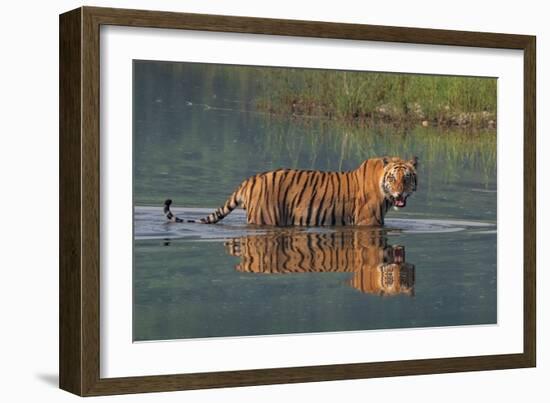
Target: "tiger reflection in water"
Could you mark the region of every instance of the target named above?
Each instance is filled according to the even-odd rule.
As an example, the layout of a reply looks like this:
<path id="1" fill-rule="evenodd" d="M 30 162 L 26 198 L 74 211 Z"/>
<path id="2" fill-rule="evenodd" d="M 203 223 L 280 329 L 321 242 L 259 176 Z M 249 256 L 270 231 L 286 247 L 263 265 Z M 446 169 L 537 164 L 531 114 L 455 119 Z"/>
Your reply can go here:
<path id="1" fill-rule="evenodd" d="M 381 231 L 348 230 L 335 232 L 315 233 L 289 230 L 270 234 L 254 235 L 231 239 L 224 244 L 229 255 L 240 257 L 240 263 L 235 266 L 236 270 L 242 272 L 270 274 L 284 274 L 314 272 L 349 272 L 354 274 L 347 284 L 363 293 L 390 296 L 402 294 L 414 297 L 415 265 L 405 262 L 405 251 L 403 246 L 388 245 L 387 239 Z"/>

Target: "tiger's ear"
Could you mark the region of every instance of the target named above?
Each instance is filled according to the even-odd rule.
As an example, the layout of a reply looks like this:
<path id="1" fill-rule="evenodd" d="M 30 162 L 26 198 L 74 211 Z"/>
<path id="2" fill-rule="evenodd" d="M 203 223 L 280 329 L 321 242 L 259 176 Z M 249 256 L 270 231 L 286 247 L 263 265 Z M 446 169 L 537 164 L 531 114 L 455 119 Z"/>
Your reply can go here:
<path id="1" fill-rule="evenodd" d="M 408 162 L 416 169 L 418 165 L 418 158 L 419 157 L 415 156 Z"/>
<path id="2" fill-rule="evenodd" d="M 387 158 L 386 156 L 382 158 L 383 166 L 385 167 L 389 162 L 388 156 Z"/>

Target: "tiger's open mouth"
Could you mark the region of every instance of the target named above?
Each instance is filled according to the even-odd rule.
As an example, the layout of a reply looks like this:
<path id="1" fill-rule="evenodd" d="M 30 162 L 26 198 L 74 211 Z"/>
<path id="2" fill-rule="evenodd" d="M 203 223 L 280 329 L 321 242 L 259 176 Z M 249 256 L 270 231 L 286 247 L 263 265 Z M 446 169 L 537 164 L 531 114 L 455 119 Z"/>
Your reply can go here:
<path id="1" fill-rule="evenodd" d="M 392 195 L 391 200 L 394 206 L 400 208 L 404 208 L 406 205 L 406 198 L 408 198 L 403 196 L 393 197 Z"/>

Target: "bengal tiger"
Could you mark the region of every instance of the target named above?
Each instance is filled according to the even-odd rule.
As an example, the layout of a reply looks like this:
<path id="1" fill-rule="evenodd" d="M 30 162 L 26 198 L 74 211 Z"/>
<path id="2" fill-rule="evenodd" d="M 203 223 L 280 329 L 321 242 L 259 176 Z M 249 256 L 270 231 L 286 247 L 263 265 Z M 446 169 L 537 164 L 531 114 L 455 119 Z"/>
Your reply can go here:
<path id="1" fill-rule="evenodd" d="M 168 220 L 175 222 L 193 222 L 207 224 L 213 224 L 221 220 L 239 206 L 247 211 L 247 224 L 279 226 L 303 226 L 350 225 L 383 226 L 384 217 L 390 207 L 405 208 L 408 198 L 417 188 L 417 170 L 418 159 L 404 160 L 398 157 L 383 157 L 367 159 L 357 169 L 344 172 L 330 172 L 311 170 L 281 169 L 257 174 L 243 181 L 230 196 L 226 203 L 211 214 L 198 220 L 185 220 L 175 216 L 170 210 L 171 200 L 165 200 L 164 212 Z"/>

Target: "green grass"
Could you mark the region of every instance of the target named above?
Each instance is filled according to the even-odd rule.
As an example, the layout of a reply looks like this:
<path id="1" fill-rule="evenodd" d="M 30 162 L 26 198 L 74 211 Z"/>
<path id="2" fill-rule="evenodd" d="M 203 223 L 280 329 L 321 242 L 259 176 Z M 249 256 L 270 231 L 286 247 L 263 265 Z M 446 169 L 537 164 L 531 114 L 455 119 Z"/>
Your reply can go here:
<path id="1" fill-rule="evenodd" d="M 256 98 L 256 107 L 260 110 L 282 115 L 321 116 L 331 119 L 350 121 L 381 120 L 385 121 L 420 122 L 431 125 L 451 125 L 485 127 L 493 127 L 496 123 L 497 79 L 488 78 L 402 74 L 283 68 L 258 69 L 261 76 L 259 93 Z"/>

